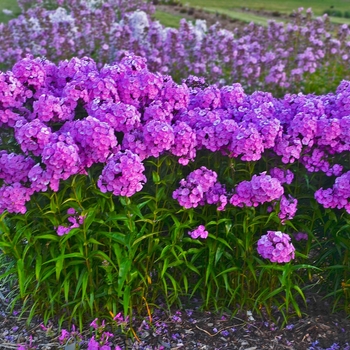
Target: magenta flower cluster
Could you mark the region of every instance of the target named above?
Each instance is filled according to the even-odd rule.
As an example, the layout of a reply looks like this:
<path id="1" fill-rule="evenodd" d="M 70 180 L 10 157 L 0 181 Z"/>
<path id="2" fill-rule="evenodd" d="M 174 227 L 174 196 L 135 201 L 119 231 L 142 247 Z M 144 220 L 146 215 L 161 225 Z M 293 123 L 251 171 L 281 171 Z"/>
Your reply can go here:
<path id="1" fill-rule="evenodd" d="M 188 232 L 192 239 L 203 238 L 201 239 L 206 239 L 208 237 L 208 233 L 209 234 L 204 225 L 199 225 L 195 230 L 191 231 Z"/>
<path id="2" fill-rule="evenodd" d="M 264 259 L 268 259 L 272 262 L 283 263 L 287 263 L 295 258 L 295 249 L 292 243 L 289 235 L 278 231 L 268 231 L 266 235 L 261 236 L 257 244 L 257 251 Z"/>
<path id="3" fill-rule="evenodd" d="M 340 209 L 344 208 L 349 214 L 350 212 L 350 170 L 342 175 L 336 178 L 335 182 L 332 188 L 324 189 L 323 188 L 319 189 L 315 192 L 315 199 L 326 208 L 336 208 Z"/>
<path id="4" fill-rule="evenodd" d="M 111 192 L 117 196 L 125 196 L 129 197 L 142 189 L 144 184 L 147 180 L 143 173 L 145 169 L 139 156 L 128 150 L 124 151 L 120 151 L 109 158 L 97 182 L 99 189 L 103 192 Z"/>
<path id="5" fill-rule="evenodd" d="M 68 216 L 67 220 L 71 225 L 70 226 L 66 226 L 60 225 L 59 226 L 55 228 L 58 235 L 61 236 L 68 234 L 69 234 L 72 229 L 81 227 L 83 224 L 85 220 L 85 215 L 79 215 L 74 208 L 69 208 L 67 211 Z"/>
<path id="6" fill-rule="evenodd" d="M 284 190 L 279 180 L 270 176 L 264 172 L 259 175 L 253 175 L 251 181 L 243 181 L 237 185 L 233 194 L 229 201 L 232 205 L 240 207 L 247 206 L 253 206 L 255 207 L 261 204 L 279 199 L 283 194 Z"/>
<path id="7" fill-rule="evenodd" d="M 173 198 L 177 200 L 179 204 L 187 209 L 196 207 L 204 201 L 204 195 L 216 184 L 217 180 L 217 175 L 215 171 L 210 170 L 203 166 L 198 169 L 190 173 L 186 178 L 181 180 L 179 188 L 173 192 Z"/>

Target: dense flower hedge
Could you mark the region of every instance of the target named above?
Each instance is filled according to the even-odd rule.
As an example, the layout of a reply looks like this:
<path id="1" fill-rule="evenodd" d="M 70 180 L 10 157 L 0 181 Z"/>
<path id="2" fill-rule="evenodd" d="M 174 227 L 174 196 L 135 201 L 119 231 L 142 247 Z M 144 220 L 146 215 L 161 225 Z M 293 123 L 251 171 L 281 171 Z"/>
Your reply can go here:
<path id="1" fill-rule="evenodd" d="M 336 238 L 347 226 L 349 209 L 349 109 L 350 83 L 343 80 L 335 92 L 322 95 L 287 94 L 281 99 L 261 90 L 248 95 L 240 84 L 219 87 L 192 76 L 177 85 L 170 76 L 149 72 L 144 58 L 127 53 L 121 61 L 99 68 L 91 58 L 74 58 L 54 64 L 46 59 L 28 56 L 15 64 L 11 71 L 1 72 L 0 117 L 1 133 L 0 174 L 1 250 L 15 260 L 20 290 L 19 297 L 34 303 L 29 305 L 32 315 L 40 311 L 47 318 L 59 312 L 82 323 L 85 315 L 142 312 L 144 305 L 164 295 L 169 303 L 178 302 L 181 295 L 200 293 L 206 306 L 248 305 L 259 310 L 263 306 L 269 309 L 272 298 L 285 316 L 291 306 L 300 314 L 295 294 L 303 296 L 302 286 L 308 283 L 309 269 L 338 276 L 336 295 L 344 293 L 340 286 L 347 280 L 348 262 L 344 254 L 349 241 L 345 234 L 340 244 Z M 329 244 L 335 245 L 343 263 L 331 260 L 339 258 L 325 253 Z M 338 208 L 334 212 L 324 208 Z"/>

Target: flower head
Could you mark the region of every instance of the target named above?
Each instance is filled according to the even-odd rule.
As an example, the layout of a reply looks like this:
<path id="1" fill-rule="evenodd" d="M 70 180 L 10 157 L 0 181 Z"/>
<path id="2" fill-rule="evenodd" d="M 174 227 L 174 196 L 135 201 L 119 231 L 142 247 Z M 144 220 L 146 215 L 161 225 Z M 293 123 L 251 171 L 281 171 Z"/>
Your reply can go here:
<path id="1" fill-rule="evenodd" d="M 291 239 L 288 235 L 279 231 L 268 231 L 267 235 L 264 235 L 259 239 L 257 249 L 258 252 L 263 258 L 268 259 L 272 262 L 282 263 L 286 263 L 295 258 L 295 249 L 292 243 L 290 243 Z"/>

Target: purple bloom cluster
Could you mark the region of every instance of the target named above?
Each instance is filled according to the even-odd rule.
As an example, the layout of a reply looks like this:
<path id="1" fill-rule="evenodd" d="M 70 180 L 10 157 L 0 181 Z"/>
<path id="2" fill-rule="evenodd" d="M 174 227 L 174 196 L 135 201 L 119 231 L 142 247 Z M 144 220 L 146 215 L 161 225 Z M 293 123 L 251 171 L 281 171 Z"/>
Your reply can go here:
<path id="1" fill-rule="evenodd" d="M 288 235 L 279 231 L 268 231 L 266 235 L 261 236 L 258 242 L 257 247 L 258 252 L 264 259 L 268 259 L 272 262 L 282 263 L 286 263 L 295 258 L 295 249 L 292 243 L 290 243 L 291 239 Z"/>
<path id="2" fill-rule="evenodd" d="M 95 163 L 104 163 L 108 157 L 117 146 L 117 140 L 112 127 L 108 124 L 90 116 L 88 116 L 82 120 L 78 120 L 66 123 L 60 132 L 67 132 L 71 137 L 79 148 L 79 154 L 83 167 L 90 167 Z"/>
<path id="3" fill-rule="evenodd" d="M 286 184 L 290 185 L 292 182 L 294 178 L 294 176 L 293 172 L 288 169 L 283 169 L 274 167 L 276 168 L 270 168 L 270 174 L 272 177 L 277 178 L 280 182 L 282 184 L 286 183 Z"/>
<path id="4" fill-rule="evenodd" d="M 151 156 L 157 157 L 165 151 L 170 150 L 174 142 L 174 132 L 172 126 L 168 123 L 156 120 L 151 120 L 144 125 L 143 132 L 143 139 L 146 147 Z"/>
<path id="5" fill-rule="evenodd" d="M 344 208 L 350 214 L 350 201 L 349 203 L 350 195 L 350 170 L 342 175 L 336 178 L 335 182 L 332 188 L 325 189 L 321 188 L 315 192 L 315 199 L 326 208 L 337 208 L 339 209 Z"/>
<path id="6" fill-rule="evenodd" d="M 101 189 L 129 196 L 141 189 L 145 180 L 141 161 L 151 156 L 158 157 L 167 152 L 177 157 L 180 164 L 185 165 L 195 160 L 197 152 L 204 149 L 246 161 L 257 161 L 265 154 L 282 156 L 282 163 L 293 163 L 296 158 L 310 171 L 322 171 L 326 174 L 338 176 L 336 187 L 344 180 L 343 167 L 334 160 L 336 156 L 350 150 L 350 138 L 345 130 L 350 124 L 350 117 L 346 114 L 350 107 L 350 88 L 347 82 L 342 82 L 336 93 L 323 96 L 307 95 L 287 95 L 281 99 L 274 98 L 270 93 L 258 92 L 248 95 L 239 84 L 221 87 L 207 85 L 203 79 L 189 79 L 190 88 L 184 83 L 177 85 L 171 77 L 148 72 L 145 59 L 126 53 L 121 62 L 105 66 L 99 70 L 95 62 L 89 58 L 65 60 L 56 65 L 46 60 L 27 57 L 16 64 L 15 74 L 9 72 L 1 76 L 4 91 L 0 98 L 0 114 L 5 134 L 13 128 L 15 138 L 25 156 L 1 154 L 0 177 L 6 185 L 11 177 L 27 189 L 29 194 L 50 189 L 58 191 L 60 182 L 76 174 L 80 174 L 96 163 L 107 164 L 100 178 Z M 235 206 L 255 206 L 280 199 L 280 217 L 282 221 L 293 218 L 296 208 L 296 200 L 284 195 L 283 183 L 290 184 L 293 178 L 291 171 L 272 167 L 269 175 L 263 173 L 236 185 L 231 193 L 227 193 L 225 186 L 218 183 L 216 173 L 203 167 L 181 181 L 180 186 L 172 195 L 185 209 L 212 203 L 223 211 L 228 202 Z M 328 207 L 344 208 L 347 204 L 346 190 L 330 189 L 317 191 L 318 201 Z M 124 170 L 119 160 L 128 158 Z M 36 75 L 30 76 L 28 67 L 34 69 Z M 139 174 L 134 178 L 128 178 L 132 173 Z"/>
<path id="7" fill-rule="evenodd" d="M 87 105 L 87 110 L 91 116 L 95 117 L 102 122 L 105 122 L 117 132 L 121 132 L 125 133 L 130 131 L 140 126 L 141 119 L 141 115 L 139 111 L 135 107 L 131 105 L 125 104 L 121 102 L 116 103 L 112 102 L 103 102 L 99 99 L 94 99 L 91 104 Z"/>
<path id="8" fill-rule="evenodd" d="M 191 231 L 188 232 L 192 239 L 196 239 L 200 237 L 200 238 L 205 239 L 208 237 L 208 232 L 205 227 L 204 225 L 199 225 L 195 230 Z"/>
<path id="9" fill-rule="evenodd" d="M 79 173 L 81 170 L 81 161 L 79 155 L 79 149 L 70 136 L 63 134 L 57 137 L 57 140 L 47 143 L 44 148 L 42 154 L 42 162 L 46 167 L 46 173 L 50 175 L 50 186 L 53 191 L 58 191 L 59 186 L 59 180 L 66 180 L 72 175 Z"/>
<path id="10" fill-rule="evenodd" d="M 290 195 L 289 194 L 288 199 L 286 196 L 282 195 L 280 201 L 280 210 L 277 216 L 281 219 L 281 223 L 284 224 L 286 220 L 290 220 L 294 218 L 297 208 L 298 201 Z"/>
<path id="11" fill-rule="evenodd" d="M 28 174 L 30 170 L 35 164 L 34 160 L 29 157 L 27 157 L 13 153 L 8 154 L 6 151 L 0 151 L 0 179 L 3 179 L 6 184 L 10 184 L 16 182 L 21 182 L 25 183 L 28 178 Z"/>
<path id="12" fill-rule="evenodd" d="M 217 175 L 215 171 L 210 170 L 203 166 L 202 167 L 192 172 L 184 179 L 180 180 L 180 188 L 179 188 L 173 192 L 173 198 L 177 200 L 179 204 L 187 209 L 197 207 L 200 203 L 204 201 L 204 197 L 205 193 L 209 191 L 213 187 L 217 181 Z"/>
<path id="13" fill-rule="evenodd" d="M 173 129 L 174 133 L 174 142 L 170 150 L 173 155 L 180 157 L 178 162 L 183 165 L 187 165 L 189 162 L 194 160 L 196 156 L 196 148 L 197 144 L 195 131 L 185 122 L 179 122 L 174 125 Z"/>
<path id="14" fill-rule="evenodd" d="M 279 199 L 283 194 L 284 190 L 279 180 L 270 176 L 264 172 L 259 175 L 253 175 L 251 181 L 244 181 L 238 184 L 234 189 L 234 193 L 230 199 L 230 203 L 235 206 L 241 207 L 246 206 L 253 206 L 255 207 L 261 204 Z"/>
<path id="15" fill-rule="evenodd" d="M 60 225 L 56 228 L 55 228 L 58 235 L 62 236 L 69 233 L 73 228 L 79 228 L 84 223 L 85 217 L 84 215 L 80 215 L 76 212 L 74 208 L 69 208 L 67 211 L 68 217 L 67 221 L 68 220 L 71 224 L 70 226 L 66 226 Z"/>
<path id="16" fill-rule="evenodd" d="M 33 191 L 23 186 L 19 182 L 15 182 L 9 185 L 4 185 L 0 187 L 0 214 L 6 210 L 11 213 L 20 213 L 24 214 L 26 211 L 26 205 L 25 207 L 26 202 L 30 200 L 30 197 Z"/>
<path id="17" fill-rule="evenodd" d="M 147 180 L 143 173 L 145 169 L 139 156 L 133 153 L 129 150 L 124 151 L 126 152 L 121 151 L 109 158 L 98 180 L 98 186 L 101 192 L 113 192 L 114 195 L 119 196 L 125 196 L 129 197 L 142 189 L 143 185 Z"/>
<path id="18" fill-rule="evenodd" d="M 22 119 L 17 122 L 15 126 L 15 136 L 18 143 L 21 147 L 22 151 L 26 154 L 32 152 L 34 156 L 39 156 L 42 154 L 43 150 L 47 144 L 51 141 L 53 136 L 50 128 L 38 119 L 28 122 Z"/>

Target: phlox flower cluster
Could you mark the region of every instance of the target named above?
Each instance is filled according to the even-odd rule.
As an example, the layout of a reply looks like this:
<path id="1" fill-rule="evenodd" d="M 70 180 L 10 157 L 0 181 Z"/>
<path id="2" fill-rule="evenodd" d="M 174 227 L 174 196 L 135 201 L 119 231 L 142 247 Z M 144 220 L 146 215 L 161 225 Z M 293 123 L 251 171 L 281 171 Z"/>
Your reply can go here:
<path id="1" fill-rule="evenodd" d="M 333 64 L 345 64 L 350 56 L 349 42 L 350 30 L 347 24 L 334 29 L 326 15 L 315 20 L 310 11 L 297 10 L 287 24 L 270 21 L 266 28 L 252 23 L 241 29 L 237 29 L 233 32 L 223 29 L 217 24 L 207 28 L 205 21 L 197 19 L 194 24 L 183 19 L 178 29 L 164 27 L 157 21 L 152 21 L 149 15 L 155 10 L 150 3 L 139 0 L 131 1 L 105 1 L 102 6 L 101 2 L 82 1 L 63 1 L 57 2 L 58 7 L 50 10 L 45 9 L 42 4 L 35 2 L 37 6 L 32 8 L 23 7 L 23 14 L 3 25 L 0 30 L 1 35 L 4 39 L 0 45 L 0 63 L 12 64 L 20 59 L 27 53 L 35 55 L 44 55 L 54 61 L 65 59 L 74 52 L 81 57 L 94 54 L 100 59 L 100 65 L 110 63 L 123 57 L 126 50 L 148 58 L 150 71 L 182 77 L 189 86 L 191 81 L 185 78 L 190 74 L 205 75 L 208 82 L 219 82 L 224 85 L 239 81 L 245 86 L 256 86 L 260 89 L 299 88 L 306 75 Z M 119 91 L 123 96 L 124 102 L 133 104 L 153 97 L 154 88 L 159 84 L 153 79 L 134 80 L 128 75 L 120 73 L 120 82 L 125 85 L 125 91 Z M 199 104 L 211 108 L 216 105 L 217 97 L 207 97 L 215 90 L 212 86 L 206 91 L 200 86 L 202 90 L 197 96 Z M 40 85 L 41 72 L 38 66 L 32 65 L 33 76 L 26 79 L 24 83 L 37 89 Z M 140 94 L 132 86 L 144 83 L 148 82 L 144 93 Z M 193 87 L 199 86 L 199 80 L 192 79 L 197 85 L 192 83 Z M 127 12 L 135 9 L 147 11 Z M 293 43 L 298 47 L 292 47 L 289 43 Z M 89 17 L 89 21 L 80 20 Z"/>
<path id="2" fill-rule="evenodd" d="M 315 192 L 315 199 L 326 208 L 336 208 L 340 209 L 344 208 L 350 214 L 350 201 L 349 203 L 350 195 L 350 171 L 349 171 L 336 178 L 335 182 L 332 188 L 325 189 L 321 188 Z"/>
<path id="3" fill-rule="evenodd" d="M 196 148 L 197 144 L 195 131 L 185 122 L 179 122 L 174 125 L 173 129 L 174 133 L 174 142 L 170 150 L 173 155 L 180 157 L 178 162 L 183 165 L 187 165 L 189 162 L 194 160 L 196 156 Z"/>
<path id="4" fill-rule="evenodd" d="M 33 113 L 37 119 L 45 123 L 50 121 L 57 122 L 62 122 L 68 120 L 73 120 L 75 115 L 74 114 L 74 110 L 76 106 L 76 103 L 72 103 L 72 100 L 65 97 L 63 98 L 58 97 L 44 93 L 39 96 L 38 100 L 34 101 L 33 106 Z"/>
<path id="5" fill-rule="evenodd" d="M 109 339 L 115 336 L 111 333 L 105 330 L 106 326 L 105 320 L 104 319 L 100 325 L 97 317 L 95 320 L 91 322 L 90 327 L 94 328 L 95 335 L 93 335 L 90 339 L 88 343 L 88 350 L 112 350 L 112 346 L 110 343 Z M 118 346 L 114 346 L 113 350 L 120 350 L 122 349 Z"/>
<path id="6" fill-rule="evenodd" d="M 143 131 L 143 136 L 144 142 L 151 156 L 157 157 L 165 151 L 170 150 L 174 142 L 174 132 L 172 127 L 170 124 L 156 120 L 148 121 L 144 126 Z"/>
<path id="7" fill-rule="evenodd" d="M 26 89 L 20 81 L 20 80 L 15 77 L 12 71 L 5 72 L 7 73 L 1 72 L 0 75 L 0 104 L 1 108 L 17 107 L 21 107 L 27 98 L 31 97 L 32 93 Z"/>
<path id="8" fill-rule="evenodd" d="M 197 207 L 204 199 L 204 194 L 209 191 L 210 188 L 214 186 L 217 181 L 217 175 L 215 171 L 210 170 L 203 166 L 189 174 L 186 178 L 180 181 L 180 187 L 172 193 L 173 198 L 177 200 L 179 204 L 187 209 Z"/>
<path id="9" fill-rule="evenodd" d="M 117 132 L 121 132 L 126 133 L 140 126 L 141 119 L 141 115 L 138 110 L 134 106 L 122 103 L 122 102 L 115 103 L 113 102 L 103 102 L 99 99 L 94 99 L 91 104 L 87 105 L 87 110 L 91 116 L 95 117 L 102 122 L 105 122 Z"/>
<path id="10" fill-rule="evenodd" d="M 221 211 L 225 210 L 225 208 L 228 202 L 228 194 L 226 190 L 225 186 L 218 182 L 216 182 L 213 186 L 209 188 L 207 192 L 204 193 L 203 199 L 200 204 L 202 205 L 209 204 L 213 204 L 217 205 L 217 211 Z"/>
<path id="11" fill-rule="evenodd" d="M 272 262 L 283 263 L 287 263 L 295 258 L 295 249 L 292 243 L 289 235 L 278 231 L 268 231 L 266 235 L 261 236 L 257 244 L 257 251 L 264 259 L 268 259 Z"/>
<path id="12" fill-rule="evenodd" d="M 264 172 L 259 175 L 253 175 L 251 181 L 245 181 L 241 182 L 235 187 L 234 192 L 229 201 L 232 205 L 240 207 L 247 206 L 251 206 L 255 207 L 261 204 L 279 199 L 283 194 L 284 190 L 279 180 L 270 176 Z"/>
<path id="13" fill-rule="evenodd" d="M 204 225 L 199 225 L 195 230 L 191 231 L 188 232 L 192 239 L 203 238 L 201 239 L 206 239 L 208 236 L 208 232 L 205 227 Z"/>
<path id="14" fill-rule="evenodd" d="M 281 99 L 274 98 L 270 93 L 260 92 L 246 94 L 240 84 L 222 87 L 210 86 L 202 79 L 193 77 L 180 85 L 176 84 L 171 77 L 149 72 L 145 59 L 126 52 L 121 62 L 99 68 L 91 58 L 75 58 L 61 62 L 57 65 L 43 59 L 35 59 L 29 56 L 17 63 L 14 76 L 9 71 L 3 79 L 3 94 L 4 102 L 0 102 L 0 115 L 3 126 L 0 136 L 8 139 L 12 132 L 24 155 L 1 155 L 0 177 L 7 185 L 10 178 L 27 189 L 27 194 L 50 189 L 58 191 L 60 182 L 76 174 L 82 174 L 96 163 L 105 164 L 104 172 L 99 179 L 102 190 L 129 196 L 140 190 L 145 182 L 141 161 L 151 156 L 158 157 L 166 153 L 176 156 L 180 164 L 185 165 L 195 160 L 197 152 L 202 149 L 247 161 L 258 161 L 263 154 L 280 156 L 283 164 L 290 164 L 298 158 L 308 171 L 322 171 L 327 175 L 340 176 L 344 168 L 335 161 L 335 157 L 350 150 L 350 138 L 345 129 L 350 125 L 350 118 L 345 112 L 350 109 L 350 88 L 347 82 L 342 82 L 335 93 L 322 96 L 290 94 Z M 185 209 L 207 204 L 215 204 L 222 211 L 228 202 L 236 206 L 253 206 L 280 199 L 284 192 L 281 184 L 291 184 L 293 174 L 288 170 L 283 170 L 273 167 L 268 174 L 254 175 L 251 180 L 240 182 L 229 194 L 208 169 L 195 171 L 180 183 L 180 188 L 174 192 L 174 197 Z M 281 220 L 291 218 L 296 207 L 295 201 L 287 205 L 287 196 L 282 202 Z M 344 200 L 332 192 L 333 203 L 327 206 L 345 207 Z M 323 203 L 329 202 L 329 192 L 318 192 L 319 200 Z M 36 76 L 27 76 L 28 67 L 35 67 Z M 119 164 L 121 154 L 130 159 L 124 164 Z M 210 179 L 207 184 L 202 181 L 207 175 Z M 131 169 L 130 161 L 135 163 L 135 169 Z M 135 174 L 135 178 L 128 179 L 129 174 Z M 321 198 L 321 194 L 327 197 L 327 201 Z M 18 207 L 23 207 L 24 199 Z"/>
<path id="15" fill-rule="evenodd" d="M 4 185 L 0 187 L 0 214 L 6 210 L 10 213 L 20 213 L 24 214 L 26 211 L 26 205 L 25 207 L 26 202 L 30 200 L 30 196 L 33 194 L 33 190 L 25 187 L 18 182 L 14 182 L 9 185 Z"/>
<path id="16" fill-rule="evenodd" d="M 61 334 L 58 338 L 60 344 L 64 346 L 77 342 L 78 344 L 82 342 L 83 338 L 81 334 L 77 331 L 75 325 L 72 325 L 72 329 L 70 332 L 65 329 L 63 329 L 61 330 Z"/>
<path id="17" fill-rule="evenodd" d="M 287 183 L 285 184 L 290 185 L 292 182 L 294 178 L 294 175 L 292 171 L 288 169 L 283 169 L 275 167 L 273 168 L 271 168 L 269 172 L 272 177 L 277 178 L 280 182 L 282 184 Z"/>
<path id="18" fill-rule="evenodd" d="M 15 129 L 15 135 L 16 139 L 22 150 L 25 154 L 29 154 L 30 151 L 34 156 L 39 156 L 42 154 L 43 150 L 48 143 L 52 140 L 52 133 L 51 128 L 46 125 L 38 119 L 28 122 L 22 119 L 16 122 Z"/>
<path id="19" fill-rule="evenodd" d="M 55 229 L 58 235 L 61 236 L 68 234 L 72 229 L 77 228 L 78 228 L 83 225 L 85 219 L 85 215 L 79 215 L 74 208 L 69 208 L 67 211 L 68 216 L 67 220 L 69 221 L 71 225 L 70 226 L 66 226 L 60 225 L 56 228 Z"/>
<path id="20" fill-rule="evenodd" d="M 293 219 L 296 213 L 297 209 L 298 200 L 290 195 L 289 194 L 287 198 L 285 195 L 282 195 L 280 199 L 280 209 L 278 215 L 278 216 L 281 220 L 281 223 L 284 224 L 286 220 L 290 220 Z"/>
<path id="21" fill-rule="evenodd" d="M 79 149 L 72 139 L 69 135 L 61 134 L 57 139 L 57 140 L 47 143 L 44 148 L 42 154 L 42 162 L 46 167 L 46 173 L 50 175 L 50 186 L 53 191 L 58 191 L 59 185 L 60 180 L 66 180 L 72 175 L 79 173 L 81 170 L 81 160 L 79 154 Z"/>
<path id="22" fill-rule="evenodd" d="M 90 167 L 95 163 L 104 163 L 108 157 L 117 146 L 117 140 L 112 127 L 108 124 L 90 116 L 88 116 L 82 120 L 78 120 L 65 124 L 61 131 L 62 133 L 67 132 L 79 148 L 80 161 L 84 167 Z"/>
<path id="23" fill-rule="evenodd" d="M 3 150 L 0 153 L 0 179 L 3 179 L 6 184 L 9 184 L 17 182 L 21 182 L 25 183 L 28 178 L 28 174 L 30 170 L 34 165 L 35 163 L 33 159 L 29 157 L 27 157 L 13 153 L 8 153 Z"/>
<path id="24" fill-rule="evenodd" d="M 111 192 L 117 196 L 125 196 L 129 197 L 142 189 L 143 185 L 147 180 L 143 173 L 145 169 L 139 156 L 133 153 L 129 150 L 124 151 L 120 151 L 108 159 L 106 164 L 98 180 L 98 186 L 101 192 Z"/>

